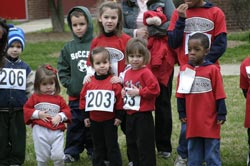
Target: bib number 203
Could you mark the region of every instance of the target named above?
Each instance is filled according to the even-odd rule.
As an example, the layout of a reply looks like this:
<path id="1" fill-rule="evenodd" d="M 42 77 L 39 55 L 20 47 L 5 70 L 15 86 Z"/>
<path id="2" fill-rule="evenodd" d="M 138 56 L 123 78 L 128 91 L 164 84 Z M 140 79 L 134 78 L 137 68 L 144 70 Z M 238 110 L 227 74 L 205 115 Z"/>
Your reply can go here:
<path id="1" fill-rule="evenodd" d="M 87 91 L 86 100 L 86 111 L 91 111 L 95 110 L 102 111 L 113 112 L 115 96 L 114 98 L 114 92 L 109 90 L 89 90 L 91 91 Z"/>

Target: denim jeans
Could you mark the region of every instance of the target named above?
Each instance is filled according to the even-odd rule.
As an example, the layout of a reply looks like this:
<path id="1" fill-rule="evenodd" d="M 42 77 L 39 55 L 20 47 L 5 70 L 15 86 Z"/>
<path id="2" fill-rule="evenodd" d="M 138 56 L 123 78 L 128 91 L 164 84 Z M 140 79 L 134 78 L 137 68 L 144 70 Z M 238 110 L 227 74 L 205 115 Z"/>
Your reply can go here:
<path id="1" fill-rule="evenodd" d="M 188 145 L 186 137 L 186 123 L 182 123 L 181 125 L 181 129 L 179 139 L 179 144 L 177 148 L 177 153 L 184 159 L 186 159 L 188 156 Z"/>
<path id="2" fill-rule="evenodd" d="M 205 161 L 206 165 L 207 166 L 221 166 L 220 149 L 220 139 L 207 138 L 203 138 L 197 137 L 196 138 L 192 138 L 188 139 L 188 166 L 202 166 L 202 165 Z"/>

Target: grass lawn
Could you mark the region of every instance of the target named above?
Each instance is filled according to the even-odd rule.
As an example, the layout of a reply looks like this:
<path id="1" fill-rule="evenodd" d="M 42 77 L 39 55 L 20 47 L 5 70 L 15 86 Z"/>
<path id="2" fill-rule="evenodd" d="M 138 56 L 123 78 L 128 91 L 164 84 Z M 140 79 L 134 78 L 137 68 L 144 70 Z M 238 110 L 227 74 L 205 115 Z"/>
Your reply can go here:
<path id="1" fill-rule="evenodd" d="M 221 139 L 221 154 L 223 166 L 241 166 L 246 165 L 246 158 L 248 149 L 247 146 L 247 137 L 246 130 L 243 126 L 244 119 L 245 105 L 245 101 L 239 87 L 239 76 L 223 76 L 225 89 L 227 96 L 226 102 L 228 111 L 227 122 L 222 126 Z M 57 58 L 61 49 L 66 41 L 61 40 L 59 41 L 51 41 L 37 42 L 27 43 L 24 51 L 22 57 L 22 59 L 30 65 L 34 70 L 41 64 L 45 63 L 49 63 L 56 67 L 57 62 Z M 241 45 L 230 48 L 228 48 L 226 52 L 222 57 L 220 61 L 222 64 L 229 63 L 235 63 L 239 64 L 247 55 L 250 55 L 250 43 L 246 37 L 249 33 L 239 38 L 240 34 L 230 34 L 229 37 L 230 40 L 236 40 L 245 41 Z M 178 140 L 180 127 L 180 123 L 178 117 L 176 106 L 175 93 L 175 89 L 176 77 L 173 82 L 172 101 L 173 125 L 172 141 L 173 151 L 171 156 L 168 160 L 157 157 L 157 166 L 173 166 L 174 161 L 176 157 L 176 148 L 178 144 Z M 28 125 L 27 128 L 27 135 L 26 156 L 26 160 L 24 166 L 32 166 L 36 165 L 31 129 Z M 119 130 L 119 141 L 122 153 L 123 160 L 124 166 L 127 166 L 126 148 L 124 135 Z M 70 165 L 79 166 L 90 166 L 91 163 L 87 157 L 85 151 L 81 156 L 81 160 L 76 163 Z M 62 95 L 66 97 L 65 89 L 63 89 Z"/>
<path id="2" fill-rule="evenodd" d="M 226 102 L 228 111 L 227 122 L 222 126 L 221 139 L 221 155 L 223 166 L 241 166 L 245 165 L 246 161 L 247 151 L 247 139 L 246 130 L 243 126 L 244 119 L 245 101 L 241 92 L 239 88 L 239 76 L 223 76 L 224 81 L 225 89 L 227 96 Z M 173 166 L 174 161 L 176 157 L 176 148 L 178 144 L 178 139 L 180 127 L 180 123 L 178 119 L 174 90 L 173 91 L 172 104 L 173 122 L 173 126 L 172 141 L 173 151 L 171 156 L 168 160 L 157 157 L 157 166 Z M 33 146 L 33 142 L 31 132 L 31 128 L 27 125 L 27 137 L 26 160 L 24 166 L 33 166 L 36 164 L 34 151 Z M 119 141 L 123 159 L 124 166 L 127 166 L 126 148 L 124 135 L 119 130 Z M 84 151 L 81 155 L 81 160 L 76 163 L 70 165 L 79 166 L 90 166 L 91 164 Z M 175 88 L 176 77 L 173 82 Z"/>

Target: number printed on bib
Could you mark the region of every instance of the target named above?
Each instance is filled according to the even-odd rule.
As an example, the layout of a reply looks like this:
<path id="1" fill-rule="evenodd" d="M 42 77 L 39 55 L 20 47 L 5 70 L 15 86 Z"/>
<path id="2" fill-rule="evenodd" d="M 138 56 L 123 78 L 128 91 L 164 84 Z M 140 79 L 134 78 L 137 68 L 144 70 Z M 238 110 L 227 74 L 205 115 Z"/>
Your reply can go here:
<path id="1" fill-rule="evenodd" d="M 125 97 L 124 98 L 124 104 L 123 108 L 126 110 L 132 110 L 139 111 L 140 107 L 141 96 L 140 98 L 140 96 L 136 96 L 132 97 L 130 96 L 126 93 Z"/>
<path id="2" fill-rule="evenodd" d="M 26 88 L 26 70 L 24 69 L 19 69 L 3 68 L 4 69 L 0 70 L 0 88 L 3 89 L 14 89 L 25 90 Z"/>
<path id="3" fill-rule="evenodd" d="M 108 90 L 88 90 L 87 93 L 86 98 L 86 102 L 85 111 L 100 111 L 113 112 L 115 100 L 115 96 L 114 91 Z"/>

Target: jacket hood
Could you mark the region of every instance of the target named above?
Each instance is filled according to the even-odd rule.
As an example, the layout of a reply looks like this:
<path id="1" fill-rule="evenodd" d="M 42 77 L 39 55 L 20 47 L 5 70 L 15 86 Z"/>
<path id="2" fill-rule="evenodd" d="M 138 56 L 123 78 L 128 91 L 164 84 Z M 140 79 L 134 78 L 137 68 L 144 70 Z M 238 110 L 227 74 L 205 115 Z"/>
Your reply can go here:
<path id="1" fill-rule="evenodd" d="M 214 6 L 211 2 L 206 1 L 205 6 L 204 4 L 204 8 L 210 8 Z"/>
<path id="2" fill-rule="evenodd" d="M 209 61 L 205 60 L 200 66 L 206 66 L 214 64 L 213 63 Z M 189 61 L 188 64 L 194 67 Z"/>
<path id="3" fill-rule="evenodd" d="M 93 24 L 92 17 L 89 11 L 86 7 L 80 6 L 76 6 L 72 8 L 71 8 L 69 12 L 68 11 L 67 22 L 69 27 L 72 33 L 75 40 L 81 42 L 81 43 L 83 42 L 87 42 L 92 40 L 93 38 Z M 86 18 L 88 23 L 87 30 L 83 37 L 81 38 L 77 37 L 73 32 L 72 28 L 72 24 L 70 16 L 72 12 L 76 10 L 76 9 L 81 10 L 84 14 Z"/>

